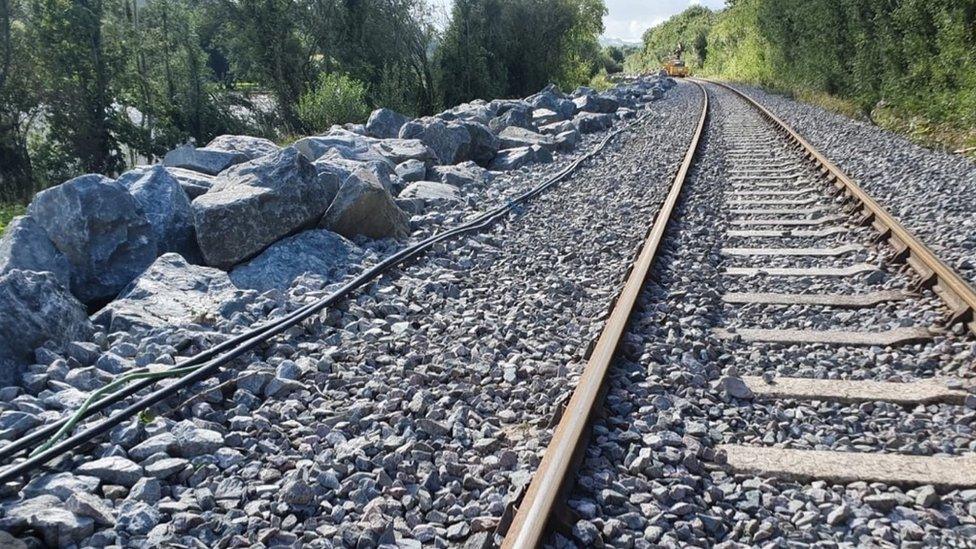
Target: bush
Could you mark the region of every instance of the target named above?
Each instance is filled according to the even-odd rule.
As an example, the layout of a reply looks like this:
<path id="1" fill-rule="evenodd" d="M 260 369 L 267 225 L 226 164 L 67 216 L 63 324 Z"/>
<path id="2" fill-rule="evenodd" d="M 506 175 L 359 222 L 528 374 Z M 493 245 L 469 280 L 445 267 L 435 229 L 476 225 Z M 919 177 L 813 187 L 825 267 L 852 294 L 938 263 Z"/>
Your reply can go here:
<path id="1" fill-rule="evenodd" d="M 314 88 L 302 94 L 299 100 L 297 111 L 299 119 L 307 131 L 323 131 L 335 124 L 364 122 L 370 111 L 366 102 L 366 90 L 362 83 L 344 75 L 332 73 L 321 75 Z"/>
<path id="2" fill-rule="evenodd" d="M 593 76 L 588 85 L 595 90 L 600 91 L 605 91 L 613 87 L 613 84 L 605 70 L 602 70 Z"/>

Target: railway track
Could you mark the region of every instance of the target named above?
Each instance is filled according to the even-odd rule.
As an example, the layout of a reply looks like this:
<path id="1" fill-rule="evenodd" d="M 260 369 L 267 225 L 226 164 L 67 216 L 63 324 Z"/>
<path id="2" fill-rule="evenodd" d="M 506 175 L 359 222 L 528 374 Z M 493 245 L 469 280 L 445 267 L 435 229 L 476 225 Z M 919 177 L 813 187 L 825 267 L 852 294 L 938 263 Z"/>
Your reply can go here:
<path id="1" fill-rule="evenodd" d="M 571 398 L 554 422 L 554 435 L 530 484 L 499 529 L 503 547 L 564 546 L 678 546 L 811 544 L 877 546 L 970 546 L 976 534 L 976 398 L 972 393 L 976 292 L 839 169 L 781 121 L 740 92 L 721 84 L 698 82 L 709 98 L 681 169 L 597 341 Z"/>

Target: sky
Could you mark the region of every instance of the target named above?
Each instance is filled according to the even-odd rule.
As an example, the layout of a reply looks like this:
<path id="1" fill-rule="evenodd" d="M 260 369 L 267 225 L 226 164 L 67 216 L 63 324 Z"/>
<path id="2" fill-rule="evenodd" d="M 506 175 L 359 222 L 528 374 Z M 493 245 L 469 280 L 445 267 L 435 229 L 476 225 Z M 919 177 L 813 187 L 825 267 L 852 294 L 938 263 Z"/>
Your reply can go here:
<path id="1" fill-rule="evenodd" d="M 645 30 L 664 21 L 670 17 L 685 10 L 691 5 L 699 4 L 714 10 L 722 8 L 725 4 L 724 0 L 605 0 L 609 13 L 604 19 L 605 37 L 621 39 L 629 41 L 639 41 Z"/>
<path id="2" fill-rule="evenodd" d="M 699 4 L 714 10 L 724 7 L 725 0 L 605 0 L 608 12 L 604 19 L 605 30 L 604 37 L 636 42 L 640 41 L 645 30 L 664 21 L 670 17 L 683 11 L 692 5 Z M 438 15 L 437 19 L 447 19 L 452 0 L 431 0 Z"/>

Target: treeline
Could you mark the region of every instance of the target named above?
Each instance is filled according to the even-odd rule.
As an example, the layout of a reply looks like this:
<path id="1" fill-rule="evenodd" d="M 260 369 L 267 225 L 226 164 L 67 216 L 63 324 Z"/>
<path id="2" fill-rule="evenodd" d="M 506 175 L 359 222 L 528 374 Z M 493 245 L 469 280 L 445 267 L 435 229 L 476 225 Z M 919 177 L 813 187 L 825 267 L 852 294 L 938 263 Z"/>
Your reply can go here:
<path id="1" fill-rule="evenodd" d="M 785 90 L 808 90 L 832 94 L 853 102 L 868 116 L 880 104 L 939 123 L 970 129 L 976 126 L 976 0 L 729 0 L 727 8 L 717 13 L 695 6 L 650 30 L 644 35 L 645 50 L 627 59 L 628 70 L 654 70 L 680 40 L 685 48 L 685 60 L 704 73 L 738 81 L 752 82 Z"/>
<path id="2" fill-rule="evenodd" d="M 623 54 L 598 47 L 605 9 L 603 0 L 455 0 L 446 28 L 439 30 L 430 3 L 419 0 L 0 0 L 0 202 L 23 202 L 39 189 L 84 172 L 116 174 L 136 160 L 152 161 L 188 139 L 202 144 L 223 133 L 244 133 L 279 139 L 326 130 L 331 124 L 363 121 L 373 107 L 386 106 L 411 115 L 430 114 L 468 99 L 526 95 L 553 81 L 568 89 L 589 82 L 602 71 L 621 69 Z"/>

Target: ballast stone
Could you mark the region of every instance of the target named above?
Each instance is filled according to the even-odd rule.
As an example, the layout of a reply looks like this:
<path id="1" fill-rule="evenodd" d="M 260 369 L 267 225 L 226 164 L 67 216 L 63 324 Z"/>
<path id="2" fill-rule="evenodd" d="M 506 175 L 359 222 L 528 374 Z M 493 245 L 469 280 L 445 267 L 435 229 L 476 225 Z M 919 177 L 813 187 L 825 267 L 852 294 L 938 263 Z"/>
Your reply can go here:
<path id="1" fill-rule="evenodd" d="M 407 123 L 409 119 L 405 116 L 390 109 L 384 108 L 373 110 L 365 126 L 366 133 L 373 137 L 385 139 L 397 137 L 402 126 Z"/>
<path id="2" fill-rule="evenodd" d="M 331 231 L 318 229 L 303 232 L 275 243 L 252 260 L 235 268 L 229 273 L 230 279 L 236 286 L 262 292 L 272 289 L 287 290 L 297 278 L 302 277 L 318 278 L 325 284 L 335 282 L 352 266 L 360 264 L 363 260 L 364 254 L 360 248 L 346 238 Z"/>
<path id="3" fill-rule="evenodd" d="M 242 154 L 249 160 L 253 160 L 257 158 L 278 152 L 281 148 L 269 139 L 243 135 L 238 135 L 224 134 L 215 138 L 206 145 L 205 149 L 210 150 L 215 150 Z"/>
<path id="4" fill-rule="evenodd" d="M 206 263 L 226 270 L 256 255 L 273 243 L 294 232 L 314 225 L 328 208 L 334 196 L 329 189 L 335 186 L 334 174 L 320 173 L 292 146 L 277 153 L 231 168 L 219 176 L 210 192 L 197 198 L 192 202 L 197 240 Z"/>
<path id="5" fill-rule="evenodd" d="M 401 238 L 409 236 L 409 221 L 406 214 L 396 206 L 390 194 L 375 174 L 365 169 L 359 169 L 344 181 L 331 205 L 320 223 L 320 228 L 326 228 L 349 238 L 359 235 L 375 238 L 384 238 L 388 237 Z"/>
<path id="6" fill-rule="evenodd" d="M 192 211 L 189 198 L 177 180 L 169 174 L 164 167 L 158 165 L 137 168 L 123 174 L 117 181 L 127 189 L 139 205 L 150 224 L 157 243 L 157 253 L 176 252 L 191 260 L 197 260 L 199 254 L 194 235 Z"/>
<path id="7" fill-rule="evenodd" d="M 416 200 L 420 202 L 425 209 L 428 205 L 446 204 L 457 204 L 463 202 L 457 187 L 449 184 L 430 181 L 419 181 L 410 184 L 397 196 L 398 200 Z"/>
<path id="8" fill-rule="evenodd" d="M 211 175 L 216 175 L 234 165 L 248 161 L 248 157 L 244 154 L 239 152 L 231 152 L 222 150 L 205 148 L 197 148 L 190 145 L 184 145 L 170 151 L 164 156 L 163 165 L 167 167 L 183 168 Z"/>
<path id="9" fill-rule="evenodd" d="M 490 181 L 493 177 L 489 171 L 471 161 L 455 165 L 447 166 L 435 166 L 427 170 L 427 176 L 430 181 L 444 183 L 459 188 L 482 185 Z"/>
<path id="10" fill-rule="evenodd" d="M 510 149 L 500 151 L 496 157 L 489 166 L 489 169 L 495 171 L 502 171 L 515 170 L 533 162 L 544 163 L 552 162 L 553 159 L 551 153 L 542 147 L 534 146 L 530 147 L 521 147 Z"/>
<path id="11" fill-rule="evenodd" d="M 161 256 L 120 294 L 119 298 L 106 306 L 93 317 L 95 323 L 106 327 L 109 332 L 130 331 L 134 329 L 152 329 L 165 326 L 177 326 L 191 324 L 213 325 L 218 313 L 228 317 L 235 311 L 232 304 L 238 304 L 250 297 L 249 293 L 234 286 L 227 274 L 218 269 L 190 264 L 179 254 L 169 253 Z"/>
<path id="12" fill-rule="evenodd" d="M 81 301 L 88 304 L 110 300 L 157 257 L 157 242 L 151 225 L 136 201 L 121 184 L 103 176 L 91 174 L 78 177 L 38 193 L 28 209 L 30 215 L 44 230 L 54 245 L 69 260 L 72 292 Z"/>
<path id="13" fill-rule="evenodd" d="M 51 272 L 59 283 L 66 288 L 70 288 L 70 267 L 67 259 L 52 243 L 45 232 L 30 215 L 15 217 L 7 226 L 0 241 L 0 275 L 15 269 L 39 272 Z"/>
<path id="14" fill-rule="evenodd" d="M 547 135 L 543 135 L 527 129 L 514 127 L 508 127 L 499 133 L 500 149 L 504 150 L 524 147 L 539 146 L 551 152 L 556 149 L 556 144 L 553 138 Z"/>
<path id="15" fill-rule="evenodd" d="M 84 306 L 64 288 L 52 273 L 15 270 L 0 275 L 0 368 L 0 386 L 19 385 L 23 367 L 31 361 L 34 355 L 34 350 L 49 340 L 60 346 L 75 340 L 83 340 L 91 337 L 93 329 Z"/>

